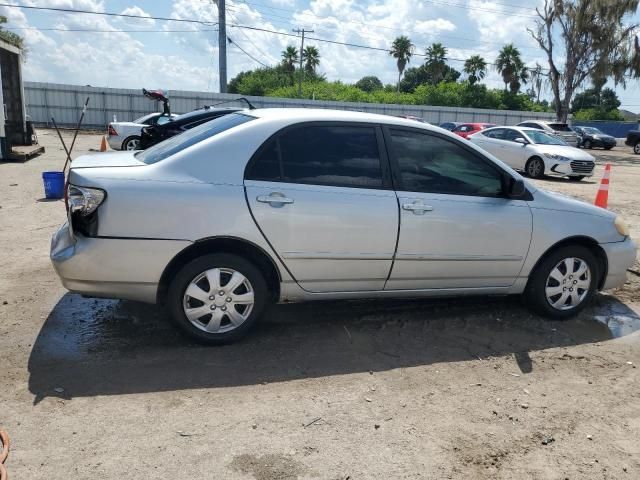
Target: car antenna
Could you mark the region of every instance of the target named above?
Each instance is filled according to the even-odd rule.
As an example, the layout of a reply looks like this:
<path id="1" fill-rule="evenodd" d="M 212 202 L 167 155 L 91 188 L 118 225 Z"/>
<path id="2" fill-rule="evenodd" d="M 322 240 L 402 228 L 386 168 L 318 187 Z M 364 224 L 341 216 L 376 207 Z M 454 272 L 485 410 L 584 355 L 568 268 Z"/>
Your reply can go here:
<path id="1" fill-rule="evenodd" d="M 242 97 L 235 99 L 227 100 L 217 103 L 211 105 L 208 107 L 214 107 L 219 105 L 236 101 L 242 101 L 246 102 L 250 110 L 256 109 L 256 108 L 249 100 L 244 97 Z"/>

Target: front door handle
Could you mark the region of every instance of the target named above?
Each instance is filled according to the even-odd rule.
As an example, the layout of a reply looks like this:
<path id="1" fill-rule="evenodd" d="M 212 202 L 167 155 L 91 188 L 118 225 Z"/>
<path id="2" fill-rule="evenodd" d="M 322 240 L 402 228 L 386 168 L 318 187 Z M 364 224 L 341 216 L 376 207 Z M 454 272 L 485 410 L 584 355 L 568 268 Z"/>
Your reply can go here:
<path id="1" fill-rule="evenodd" d="M 274 192 L 269 195 L 261 195 L 256 198 L 257 201 L 263 203 L 269 203 L 273 207 L 279 208 L 287 204 L 293 204 L 294 200 L 285 196 L 285 195 L 279 192 Z"/>
<path id="2" fill-rule="evenodd" d="M 427 212 L 433 211 L 433 207 L 428 205 L 423 204 L 422 202 L 417 201 L 413 203 L 405 203 L 401 206 L 404 210 L 411 211 L 417 215 L 421 215 Z"/>

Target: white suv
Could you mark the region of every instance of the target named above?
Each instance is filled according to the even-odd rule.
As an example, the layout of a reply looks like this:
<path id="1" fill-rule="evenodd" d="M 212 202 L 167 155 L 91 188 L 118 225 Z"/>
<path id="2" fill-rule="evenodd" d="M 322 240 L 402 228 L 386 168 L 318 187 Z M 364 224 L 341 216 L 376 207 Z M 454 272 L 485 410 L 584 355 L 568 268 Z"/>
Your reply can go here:
<path id="1" fill-rule="evenodd" d="M 529 120 L 529 121 L 518 123 L 517 126 L 524 127 L 533 128 L 546 131 L 548 133 L 558 136 L 568 144 L 575 147 L 578 147 L 578 138 L 576 133 L 570 128 L 568 124 L 560 122 L 554 122 L 535 120 Z"/>

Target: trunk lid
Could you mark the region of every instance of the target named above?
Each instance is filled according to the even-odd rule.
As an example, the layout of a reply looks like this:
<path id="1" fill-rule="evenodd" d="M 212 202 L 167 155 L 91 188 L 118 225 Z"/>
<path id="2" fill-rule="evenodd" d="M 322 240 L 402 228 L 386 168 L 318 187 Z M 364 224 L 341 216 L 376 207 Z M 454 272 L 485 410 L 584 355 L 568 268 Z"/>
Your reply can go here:
<path id="1" fill-rule="evenodd" d="M 70 167 L 71 169 L 84 168 L 117 167 L 137 167 L 146 166 L 147 164 L 135 158 L 135 151 L 123 151 L 121 152 L 105 152 L 83 155 L 73 160 Z"/>

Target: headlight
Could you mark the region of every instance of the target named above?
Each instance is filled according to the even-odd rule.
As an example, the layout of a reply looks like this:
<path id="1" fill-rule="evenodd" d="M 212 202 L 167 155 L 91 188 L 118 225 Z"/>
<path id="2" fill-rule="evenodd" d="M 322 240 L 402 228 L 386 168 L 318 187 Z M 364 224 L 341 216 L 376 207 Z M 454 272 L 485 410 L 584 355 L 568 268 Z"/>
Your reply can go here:
<path id="1" fill-rule="evenodd" d="M 102 203 L 106 195 L 105 191 L 99 189 L 69 185 L 67 193 L 68 197 L 68 207 L 71 213 L 78 213 L 83 216 L 86 216 L 94 212 Z"/>
<path id="2" fill-rule="evenodd" d="M 542 154 L 548 158 L 559 161 L 568 161 L 571 160 L 567 157 L 561 155 L 548 153 L 546 153 Z"/>
<path id="3" fill-rule="evenodd" d="M 625 221 L 620 218 L 621 217 L 616 217 L 614 223 L 616 229 L 619 234 L 626 237 L 630 235 L 629 229 Z"/>

